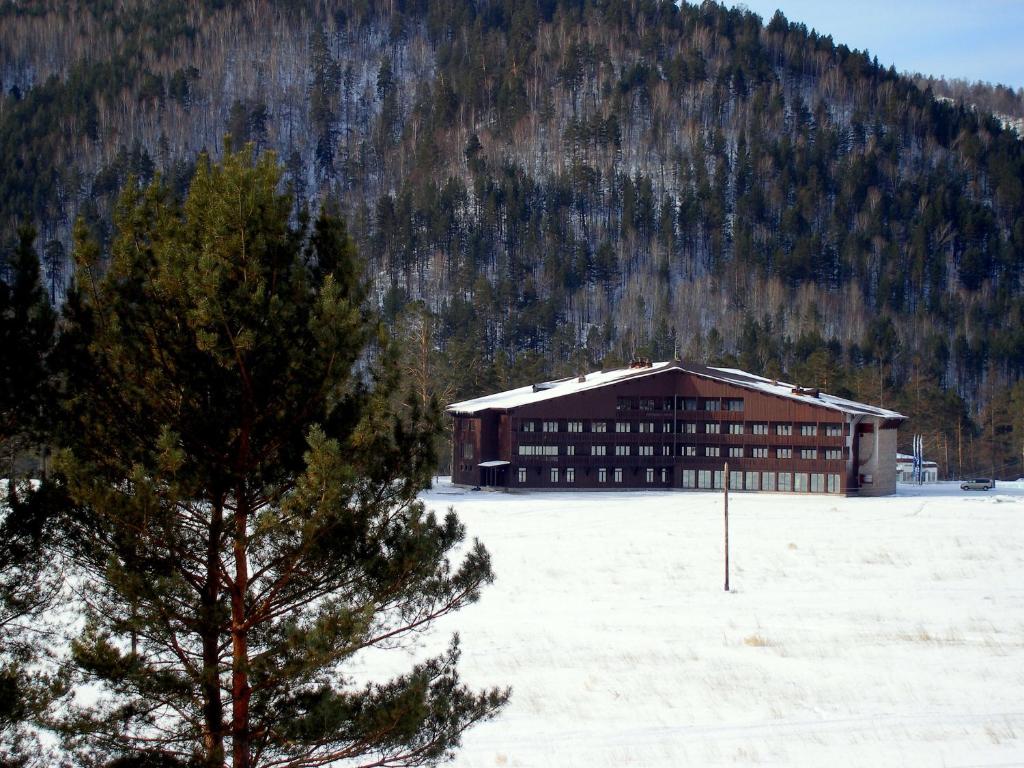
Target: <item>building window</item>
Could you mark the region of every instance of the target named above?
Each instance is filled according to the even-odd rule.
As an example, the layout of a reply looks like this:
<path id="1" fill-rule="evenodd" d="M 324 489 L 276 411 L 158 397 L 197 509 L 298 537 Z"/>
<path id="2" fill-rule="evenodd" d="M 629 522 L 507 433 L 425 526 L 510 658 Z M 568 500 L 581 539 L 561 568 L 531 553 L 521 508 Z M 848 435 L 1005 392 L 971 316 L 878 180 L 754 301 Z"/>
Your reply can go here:
<path id="1" fill-rule="evenodd" d="M 682 422 L 680 431 L 685 434 L 696 434 L 697 430 L 697 424 L 694 422 Z"/>
<path id="2" fill-rule="evenodd" d="M 830 448 L 824 450 L 824 456 L 826 460 L 841 460 L 843 457 L 843 453 L 842 449 L 834 448 Z"/>
<path id="3" fill-rule="evenodd" d="M 638 410 L 638 398 L 632 397 L 617 397 L 616 407 L 617 411 Z"/>
<path id="4" fill-rule="evenodd" d="M 558 483 L 559 479 L 559 468 L 550 468 L 550 482 L 554 484 L 554 483 Z"/>
<path id="5" fill-rule="evenodd" d="M 593 445 L 591 453 L 594 456 L 606 456 L 606 445 Z"/>
<path id="6" fill-rule="evenodd" d="M 567 483 L 574 483 L 575 479 L 575 468 L 570 467 L 565 470 L 566 479 L 565 477 Z"/>
<path id="7" fill-rule="evenodd" d="M 654 483 L 654 468 L 646 468 L 645 473 L 645 479 L 647 483 Z"/>
<path id="8" fill-rule="evenodd" d="M 712 473 L 713 488 L 718 489 L 723 489 L 723 470 L 714 470 Z"/>
<path id="9" fill-rule="evenodd" d="M 664 484 L 668 482 L 668 472 L 667 468 L 661 468 L 661 482 Z"/>
<path id="10" fill-rule="evenodd" d="M 729 471 L 729 488 L 732 490 L 743 490 L 743 473 L 740 471 Z"/>
<path id="11" fill-rule="evenodd" d="M 696 446 L 692 445 L 684 445 L 680 446 L 681 450 L 681 455 L 688 456 L 696 456 L 697 454 Z"/>
<path id="12" fill-rule="evenodd" d="M 812 473 L 810 476 L 810 491 L 813 493 L 823 493 L 825 490 L 825 475 L 822 473 Z"/>
<path id="13" fill-rule="evenodd" d="M 829 437 L 841 437 L 843 433 L 843 428 L 841 424 L 826 424 L 825 427 L 825 435 Z"/>
<path id="14" fill-rule="evenodd" d="M 673 425 L 671 421 L 662 421 L 662 431 L 665 433 L 671 433 Z"/>
<path id="15" fill-rule="evenodd" d="M 786 435 L 784 436 L 792 435 L 792 424 L 776 424 L 776 434 L 779 435 Z"/>
<path id="16" fill-rule="evenodd" d="M 535 425 L 534 421 L 530 420 L 523 420 L 520 425 L 520 431 L 525 432 L 535 432 Z"/>
<path id="17" fill-rule="evenodd" d="M 742 412 L 744 409 L 744 403 L 743 399 L 726 399 L 724 402 L 725 410 L 733 412 Z"/>
<path id="18" fill-rule="evenodd" d="M 806 493 L 808 489 L 808 473 L 794 473 L 793 491 L 800 493 Z"/>
<path id="19" fill-rule="evenodd" d="M 614 470 L 614 483 L 622 483 L 623 472 L 621 467 L 615 467 Z"/>
<path id="20" fill-rule="evenodd" d="M 707 422 L 704 426 L 704 434 L 720 434 L 721 424 L 717 422 Z"/>
<path id="21" fill-rule="evenodd" d="M 801 448 L 800 451 L 800 458 L 807 460 L 812 460 L 817 458 L 817 449 L 813 448 Z"/>
<path id="22" fill-rule="evenodd" d="M 558 432 L 558 421 L 543 421 L 543 432 Z"/>
<path id="23" fill-rule="evenodd" d="M 757 435 L 768 435 L 768 423 L 753 423 L 751 426 L 752 434 Z"/>
<path id="24" fill-rule="evenodd" d="M 776 458 L 783 459 L 787 459 L 792 458 L 792 449 L 779 447 L 780 448 L 776 448 Z"/>
<path id="25" fill-rule="evenodd" d="M 751 457 L 756 458 L 768 458 L 768 447 L 751 447 Z"/>
<path id="26" fill-rule="evenodd" d="M 615 445 L 615 456 L 626 456 L 630 455 L 630 445 Z"/>
<path id="27" fill-rule="evenodd" d="M 703 402 L 703 406 L 702 410 L 709 411 L 717 411 L 721 410 L 721 401 L 717 399 L 705 399 Z"/>
<path id="28" fill-rule="evenodd" d="M 792 490 L 792 477 L 791 473 L 785 472 L 781 472 L 777 474 L 778 484 L 778 490 L 781 491 L 788 492 Z"/>
<path id="29" fill-rule="evenodd" d="M 615 431 L 618 433 L 626 433 L 631 432 L 631 422 L 621 421 L 616 421 L 615 426 Z"/>
<path id="30" fill-rule="evenodd" d="M 598 469 L 598 483 L 607 483 L 607 469 L 602 467 Z"/>
<path id="31" fill-rule="evenodd" d="M 527 470 L 524 466 L 517 469 L 517 478 L 519 483 L 522 484 L 527 482 Z"/>
<path id="32" fill-rule="evenodd" d="M 827 474 L 827 489 L 828 493 L 839 493 L 841 489 L 840 482 L 840 474 Z"/>
<path id="33" fill-rule="evenodd" d="M 638 447 L 638 455 L 643 456 L 654 456 L 654 447 L 650 445 L 642 445 Z"/>
<path id="34" fill-rule="evenodd" d="M 645 411 L 651 411 L 658 410 L 660 405 L 660 401 L 650 397 L 639 398 L 639 409 Z"/>
<path id="35" fill-rule="evenodd" d="M 698 398 L 680 398 L 680 409 L 687 411 L 698 411 Z"/>
<path id="36" fill-rule="evenodd" d="M 720 456 L 720 447 L 716 446 L 705 446 L 705 457 L 716 457 Z"/>
<path id="37" fill-rule="evenodd" d="M 558 456 L 558 446 L 554 445 L 521 445 L 517 447 L 521 456 Z"/>
<path id="38" fill-rule="evenodd" d="M 712 478 L 710 470 L 698 470 L 698 488 L 704 489 L 708 489 L 712 487 Z"/>
<path id="39" fill-rule="evenodd" d="M 800 436 L 817 436 L 817 426 L 813 424 L 801 424 L 800 427 Z"/>
<path id="40" fill-rule="evenodd" d="M 639 422 L 639 432 L 644 433 L 654 433 L 654 422 Z"/>
<path id="41" fill-rule="evenodd" d="M 729 448 L 728 456 L 735 458 L 742 458 L 744 454 L 743 447 L 741 446 L 733 446 Z"/>
<path id="42" fill-rule="evenodd" d="M 568 421 L 567 424 L 567 432 L 574 433 L 583 433 L 583 425 L 582 421 Z"/>
<path id="43" fill-rule="evenodd" d="M 575 445 L 565 445 L 565 455 L 570 456 L 575 456 Z"/>
<path id="44" fill-rule="evenodd" d="M 692 469 L 686 469 L 682 471 L 682 488 L 696 488 L 696 471 Z"/>
<path id="45" fill-rule="evenodd" d="M 662 455 L 665 456 L 671 456 L 672 454 L 672 447 L 669 445 L 663 445 Z"/>
<path id="46" fill-rule="evenodd" d="M 607 433 L 607 421 L 593 421 L 592 424 L 592 432 L 597 433 Z"/>
<path id="47" fill-rule="evenodd" d="M 744 423 L 728 423 L 728 434 L 735 435 L 744 435 Z"/>
<path id="48" fill-rule="evenodd" d="M 473 459 L 475 454 L 475 445 L 471 442 L 466 442 L 462 444 L 462 459 Z"/>
<path id="49" fill-rule="evenodd" d="M 755 471 L 745 471 L 744 483 L 747 490 L 759 490 L 759 473 Z"/>
<path id="50" fill-rule="evenodd" d="M 775 472 L 761 472 L 761 484 L 762 490 L 769 491 L 775 491 Z"/>

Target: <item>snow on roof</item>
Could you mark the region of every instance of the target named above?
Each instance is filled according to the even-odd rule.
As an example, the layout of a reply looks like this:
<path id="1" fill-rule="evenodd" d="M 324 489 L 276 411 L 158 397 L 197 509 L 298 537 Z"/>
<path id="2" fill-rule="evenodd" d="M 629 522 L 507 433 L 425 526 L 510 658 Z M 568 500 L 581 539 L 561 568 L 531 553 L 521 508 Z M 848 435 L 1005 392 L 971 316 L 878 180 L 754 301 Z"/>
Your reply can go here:
<path id="1" fill-rule="evenodd" d="M 447 407 L 449 413 L 473 413 L 490 409 L 507 409 L 539 402 L 609 385 L 626 379 L 649 375 L 666 370 L 672 363 L 663 362 L 642 368 L 627 368 L 596 372 L 577 377 L 571 377 L 527 386 L 453 404 Z"/>
<path id="2" fill-rule="evenodd" d="M 711 373 L 707 377 L 784 398 L 797 400 L 854 415 L 866 415 L 889 419 L 905 420 L 905 416 L 895 411 L 842 398 L 814 389 L 804 389 L 797 385 L 770 379 L 736 369 L 711 367 L 703 369 Z M 699 369 L 704 367 L 687 364 L 682 366 L 686 370 L 690 370 L 698 375 L 702 375 Z"/>
<path id="3" fill-rule="evenodd" d="M 540 383 L 455 403 L 446 408 L 449 413 L 466 415 L 492 409 L 503 411 L 610 385 L 626 380 L 656 375 L 671 370 L 676 370 L 767 394 L 853 415 L 860 415 L 903 420 L 904 416 L 898 412 L 838 397 L 814 390 L 802 389 L 794 385 L 751 374 L 737 369 L 708 367 L 697 364 L 666 361 L 653 363 L 649 366 L 615 369 Z"/>
<path id="4" fill-rule="evenodd" d="M 915 456 L 897 452 L 896 457 L 897 463 L 912 463 Z M 931 465 L 934 466 L 938 466 L 934 460 L 923 459 L 923 464 L 927 466 Z"/>

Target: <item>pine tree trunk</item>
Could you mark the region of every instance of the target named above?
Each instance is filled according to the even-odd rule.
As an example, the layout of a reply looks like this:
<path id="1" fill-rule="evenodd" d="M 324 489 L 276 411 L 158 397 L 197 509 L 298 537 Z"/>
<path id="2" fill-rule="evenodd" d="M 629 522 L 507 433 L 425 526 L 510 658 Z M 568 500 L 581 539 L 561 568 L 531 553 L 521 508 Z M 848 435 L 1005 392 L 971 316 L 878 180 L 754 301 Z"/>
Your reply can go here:
<path id="1" fill-rule="evenodd" d="M 223 708 L 219 680 L 219 635 L 216 618 L 216 609 L 218 598 L 218 586 L 220 582 L 219 547 L 223 524 L 223 503 L 218 500 L 212 507 L 211 518 L 206 556 L 206 580 L 201 598 L 201 624 L 203 663 L 202 695 L 203 704 L 205 764 L 210 768 L 223 768 L 224 762 L 223 729 Z"/>
<path id="2" fill-rule="evenodd" d="M 238 505 L 235 515 L 235 525 L 233 549 L 235 564 L 235 578 L 231 592 L 232 621 L 232 768 L 249 768 L 250 763 L 249 724 L 249 704 L 251 691 L 248 679 L 248 657 L 245 597 L 246 599 L 248 577 L 246 536 L 249 513 L 248 500 L 244 491 L 239 494 Z"/>

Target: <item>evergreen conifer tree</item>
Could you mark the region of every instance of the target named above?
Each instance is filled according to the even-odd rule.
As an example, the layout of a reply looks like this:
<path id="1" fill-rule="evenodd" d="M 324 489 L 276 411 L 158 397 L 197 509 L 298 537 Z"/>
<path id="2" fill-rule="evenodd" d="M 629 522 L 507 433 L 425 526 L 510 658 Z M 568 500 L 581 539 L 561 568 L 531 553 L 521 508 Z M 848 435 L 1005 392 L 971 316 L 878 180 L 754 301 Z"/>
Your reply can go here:
<path id="1" fill-rule="evenodd" d="M 270 153 L 254 162 L 249 149 L 214 164 L 202 158 L 185 202 L 178 204 L 161 184 L 125 194 L 119 205 L 109 267 L 101 280 L 93 280 L 99 249 L 81 236 L 75 248 L 80 281 L 69 296 L 65 356 L 70 384 L 67 447 L 59 464 L 77 510 L 76 554 L 89 576 L 87 627 L 72 647 L 75 660 L 99 692 L 99 701 L 66 724 L 84 762 L 141 765 L 249 766 L 351 764 L 399 766 L 429 764 L 449 755 L 466 727 L 497 712 L 508 692 L 472 692 L 458 681 L 456 640 L 446 652 L 387 682 L 357 686 L 346 674 L 344 664 L 363 649 L 391 646 L 473 600 L 492 576 L 488 554 L 478 542 L 465 547 L 461 565 L 447 559 L 464 535 L 454 512 L 439 521 L 416 498 L 434 467 L 438 414 L 411 399 L 408 411 L 397 408 L 394 392 L 402 387 L 394 356 L 365 307 L 359 265 L 342 221 L 324 211 L 314 223 L 290 224 L 291 199 L 279 193 L 281 171 Z"/>
<path id="2" fill-rule="evenodd" d="M 26 225 L 19 229 L 17 246 L 13 253 L 6 280 L 0 275 L 0 395 L 0 438 L 8 457 L 42 437 L 45 431 L 44 422 L 51 404 L 49 361 L 54 339 L 55 317 L 40 279 L 39 260 L 34 247 L 36 235 L 33 227 Z"/>
<path id="3" fill-rule="evenodd" d="M 0 766 L 44 764 L 30 727 L 47 707 L 52 680 L 39 673 L 39 641 L 43 634 L 37 620 L 55 594 L 60 582 L 60 573 L 45 557 L 52 497 L 50 485 L 35 491 L 24 475 L 31 472 L 30 462 L 18 467 L 16 459 L 37 446 L 45 436 L 52 399 L 50 360 L 54 340 L 55 318 L 40 280 L 38 259 L 34 249 L 35 231 L 31 226 L 22 226 L 6 280 L 0 280 L 0 442 L 4 455 L 3 469 L 4 493 L 0 495 Z"/>

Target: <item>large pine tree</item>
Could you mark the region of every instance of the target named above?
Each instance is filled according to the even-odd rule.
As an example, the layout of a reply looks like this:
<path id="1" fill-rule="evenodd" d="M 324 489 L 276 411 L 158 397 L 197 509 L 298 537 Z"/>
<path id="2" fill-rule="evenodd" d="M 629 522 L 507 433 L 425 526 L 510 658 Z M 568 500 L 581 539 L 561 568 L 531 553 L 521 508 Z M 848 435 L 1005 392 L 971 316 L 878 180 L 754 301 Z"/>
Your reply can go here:
<path id="1" fill-rule="evenodd" d="M 123 196 L 116 218 L 117 233 L 103 278 L 95 278 L 99 249 L 82 236 L 76 246 L 79 280 L 66 309 L 70 326 L 65 338 L 70 397 L 66 450 L 61 465 L 79 520 L 77 556 L 88 571 L 88 622 L 72 653 L 100 698 L 68 726 L 84 760 L 138 764 L 223 766 L 320 765 L 347 759 L 363 765 L 419 765 L 445 758 L 467 726 L 493 714 L 505 701 L 506 691 L 470 692 L 457 678 L 458 647 L 380 685 L 354 686 L 344 665 L 363 649 L 390 645 L 473 600 L 492 575 L 487 552 L 478 542 L 466 548 L 460 565 L 452 566 L 448 555 L 464 538 L 453 512 L 438 521 L 416 498 L 434 467 L 438 413 L 412 400 L 408 409 L 396 405 L 400 382 L 393 355 L 364 304 L 359 263 L 341 220 L 324 211 L 312 226 L 290 223 L 291 198 L 279 193 L 281 173 L 270 154 L 257 160 L 246 150 L 213 164 L 202 158 L 183 205 L 158 183 Z"/>

